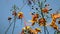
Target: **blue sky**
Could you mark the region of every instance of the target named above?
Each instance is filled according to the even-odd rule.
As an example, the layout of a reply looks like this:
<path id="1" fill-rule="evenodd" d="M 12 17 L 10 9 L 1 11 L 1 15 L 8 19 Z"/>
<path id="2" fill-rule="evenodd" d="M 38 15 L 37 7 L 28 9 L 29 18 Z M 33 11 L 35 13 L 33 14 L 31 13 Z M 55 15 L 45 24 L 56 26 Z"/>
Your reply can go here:
<path id="1" fill-rule="evenodd" d="M 9 11 L 12 9 L 12 7 L 14 4 L 19 7 L 19 8 L 23 6 L 23 1 L 21 0 L 0 0 L 0 34 L 4 34 L 4 33 L 6 29 L 9 25 L 8 20 L 7 21 L 8 16 L 11 16 L 12 18 L 12 13 L 11 15 L 12 11 Z M 54 9 L 51 11 L 50 10 L 50 14 L 53 13 L 55 13 L 57 9 L 58 10 L 60 7 L 60 0 L 47 0 L 46 4 L 47 3 L 50 4 L 50 8 Z M 30 14 L 28 14 L 34 10 L 31 10 L 30 12 L 30 7 L 27 5 L 24 7 L 23 8 L 21 11 L 23 11 L 24 15 L 26 19 L 26 21 L 30 20 L 31 18 Z M 24 26 L 23 22 L 21 26 L 20 21 L 21 20 L 17 20 L 16 22 L 16 26 L 15 29 L 14 34 L 19 34 L 21 31 L 22 27 L 24 27 Z M 53 34 L 54 31 L 55 30 L 50 27 L 48 27 L 49 32 L 52 34 Z M 13 25 L 13 23 L 10 29 L 9 28 L 8 34 L 11 34 Z M 48 18 L 49 22 L 48 20 L 49 24 L 51 22 L 51 18 L 50 21 Z M 38 26 L 33 26 L 35 27 L 39 26 L 38 25 L 39 24 L 35 24 Z M 42 29 L 43 31 L 43 26 Z M 19 12 L 18 10 L 17 12 Z M 43 32 L 43 34 L 44 34 L 44 33 Z"/>

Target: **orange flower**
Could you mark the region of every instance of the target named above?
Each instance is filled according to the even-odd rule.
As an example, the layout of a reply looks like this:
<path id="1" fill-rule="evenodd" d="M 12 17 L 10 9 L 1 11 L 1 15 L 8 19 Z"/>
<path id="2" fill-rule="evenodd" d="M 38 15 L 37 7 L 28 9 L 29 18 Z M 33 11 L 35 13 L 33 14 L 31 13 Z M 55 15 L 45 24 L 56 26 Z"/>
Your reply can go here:
<path id="1" fill-rule="evenodd" d="M 38 18 L 39 18 L 39 14 L 35 14 L 35 17 Z"/>
<path id="2" fill-rule="evenodd" d="M 54 19 L 60 18 L 60 14 L 51 14 L 51 17 Z"/>
<path id="3" fill-rule="evenodd" d="M 39 19 L 39 14 L 34 14 L 33 16 L 32 14 L 32 19 L 33 21 L 37 21 L 38 17 Z"/>
<path id="4" fill-rule="evenodd" d="M 34 30 L 33 31 L 34 34 L 38 34 L 38 31 Z"/>
<path id="5" fill-rule="evenodd" d="M 58 13 L 54 14 L 51 14 L 52 19 L 52 23 L 49 25 L 52 27 L 57 30 L 58 30 L 58 26 L 55 24 L 57 23 L 55 23 L 57 18 L 60 18 L 60 14 L 56 14 Z"/>
<path id="6" fill-rule="evenodd" d="M 32 29 L 30 26 L 27 26 L 23 28 L 21 34 L 27 34 L 24 32 L 28 32 L 30 34 Z"/>
<path id="7" fill-rule="evenodd" d="M 32 27 L 35 23 L 35 21 L 31 20 L 29 21 L 32 23 Z"/>
<path id="8" fill-rule="evenodd" d="M 53 9 L 48 9 L 48 6 L 44 7 L 46 8 L 42 8 L 42 12 L 47 14 L 48 12 L 52 10 Z"/>
<path id="9" fill-rule="evenodd" d="M 50 26 L 57 30 L 58 30 L 58 26 L 55 24 L 52 25 L 52 23 Z"/>
<path id="10" fill-rule="evenodd" d="M 37 28 L 35 30 L 31 29 L 30 32 L 31 30 L 31 34 L 33 33 L 34 34 L 39 34 L 37 33 L 41 31 L 41 30 Z"/>
<path id="11" fill-rule="evenodd" d="M 53 28 L 57 30 L 58 30 L 58 26 L 56 25 L 54 25 Z"/>
<path id="12" fill-rule="evenodd" d="M 36 22 L 37 22 L 38 17 L 39 19 L 39 14 L 36 14 L 32 15 L 32 21 L 31 19 L 32 25 L 32 27 L 35 23 Z"/>
<path id="13" fill-rule="evenodd" d="M 21 12 L 18 13 L 18 17 L 19 19 L 23 18 L 23 13 Z"/>
<path id="14" fill-rule="evenodd" d="M 37 33 L 42 31 L 41 30 L 40 28 L 33 29 L 29 26 L 27 26 L 23 28 L 21 33 L 24 34 L 25 34 L 26 31 L 30 34 L 34 33 L 32 34 L 39 34 Z M 25 29 L 25 33 L 24 31 Z"/>
<path id="15" fill-rule="evenodd" d="M 48 13 L 48 9 L 47 8 L 43 8 L 42 11 L 44 13 Z"/>
<path id="16" fill-rule="evenodd" d="M 38 19 L 34 16 L 31 18 L 33 19 L 31 20 L 36 22 L 37 20 Z"/>
<path id="17" fill-rule="evenodd" d="M 41 32 L 41 29 L 40 28 L 36 28 L 34 29 L 38 32 Z"/>
<path id="18" fill-rule="evenodd" d="M 44 18 L 40 18 L 42 19 L 39 19 L 39 24 L 40 26 L 44 26 L 44 22 L 46 26 L 46 20 Z"/>
<path id="19" fill-rule="evenodd" d="M 54 21 L 51 21 L 53 22 L 49 25 L 52 27 L 57 30 L 58 30 L 58 27 Z"/>

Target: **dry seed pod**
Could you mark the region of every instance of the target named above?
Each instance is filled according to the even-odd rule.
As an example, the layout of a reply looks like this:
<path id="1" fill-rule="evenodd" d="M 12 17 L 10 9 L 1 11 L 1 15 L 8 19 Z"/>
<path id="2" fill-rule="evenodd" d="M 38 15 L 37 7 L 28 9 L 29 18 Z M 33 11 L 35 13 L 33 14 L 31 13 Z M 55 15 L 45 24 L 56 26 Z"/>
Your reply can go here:
<path id="1" fill-rule="evenodd" d="M 45 6 L 49 6 L 49 4 L 45 4 Z"/>
<path id="2" fill-rule="evenodd" d="M 11 20 L 13 18 L 9 17 L 8 16 L 8 20 Z"/>
<path id="3" fill-rule="evenodd" d="M 60 20 L 59 19 L 58 24 L 60 24 Z"/>

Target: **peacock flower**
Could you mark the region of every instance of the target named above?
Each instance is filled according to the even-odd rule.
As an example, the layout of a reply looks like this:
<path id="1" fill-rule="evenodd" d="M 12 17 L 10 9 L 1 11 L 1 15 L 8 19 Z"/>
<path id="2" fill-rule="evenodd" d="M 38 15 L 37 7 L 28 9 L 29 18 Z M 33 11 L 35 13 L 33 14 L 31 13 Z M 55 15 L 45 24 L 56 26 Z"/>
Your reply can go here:
<path id="1" fill-rule="evenodd" d="M 32 15 L 32 20 L 29 21 L 32 22 L 32 27 L 35 23 L 36 22 L 37 22 L 38 17 L 39 19 L 39 14 L 36 14 Z"/>
<path id="2" fill-rule="evenodd" d="M 39 18 L 39 14 L 34 12 L 35 13 L 31 13 L 32 17 Z"/>
<path id="3" fill-rule="evenodd" d="M 47 14 L 48 12 L 52 10 L 53 9 L 48 9 L 49 3 L 48 6 L 47 4 L 45 8 L 42 8 L 42 12 Z"/>
<path id="4" fill-rule="evenodd" d="M 31 30 L 32 33 L 37 34 L 39 34 L 37 33 L 42 31 L 38 28 L 35 28 L 35 30 Z"/>
<path id="5" fill-rule="evenodd" d="M 37 18 L 34 18 L 30 21 L 32 22 L 32 27 L 35 23 L 36 21 L 37 23 Z"/>
<path id="6" fill-rule="evenodd" d="M 55 17 L 56 18 L 60 18 L 60 14 L 56 14 Z"/>
<path id="7" fill-rule="evenodd" d="M 36 22 L 39 17 L 39 14 L 34 14 L 32 17 L 32 21 L 35 21 Z"/>
<path id="8" fill-rule="evenodd" d="M 22 27 L 22 30 L 26 30 L 25 26 L 23 29 Z"/>
<path id="9" fill-rule="evenodd" d="M 27 26 L 22 28 L 22 32 L 23 34 L 25 30 L 26 31 L 32 28 L 29 27 L 31 26 Z"/>
<path id="10" fill-rule="evenodd" d="M 30 28 L 30 26 L 27 26 L 21 29 L 26 30 Z"/>
<path id="11" fill-rule="evenodd" d="M 53 22 L 49 25 L 51 26 L 55 25 L 55 22 Z"/>
<path id="12" fill-rule="evenodd" d="M 35 17 L 38 18 L 39 18 L 39 14 L 35 14 Z"/>
<path id="13" fill-rule="evenodd" d="M 19 34 L 25 34 L 25 31 L 27 31 L 25 27 L 23 27 L 22 30 L 23 31 Z"/>
<path id="14" fill-rule="evenodd" d="M 41 29 L 40 28 L 36 28 L 34 29 L 38 32 L 41 32 Z"/>
<path id="15" fill-rule="evenodd" d="M 31 34 L 38 34 L 38 31 L 32 29 L 31 32 Z"/>
<path id="16" fill-rule="evenodd" d="M 30 34 L 34 34 L 32 33 L 37 34 L 39 33 L 37 32 L 41 32 L 41 29 L 39 28 L 34 29 L 34 30 L 29 27 L 31 26 L 27 26 L 22 29 L 22 33 L 24 34 L 24 30 L 25 30 Z"/>
<path id="17" fill-rule="evenodd" d="M 23 12 L 18 12 L 18 17 L 19 19 L 23 18 Z"/>
<path id="18" fill-rule="evenodd" d="M 32 21 L 36 22 L 37 20 L 37 19 L 34 15 L 32 18 Z"/>
<path id="19" fill-rule="evenodd" d="M 52 22 L 56 22 L 56 18 L 55 14 L 51 14 L 52 20 Z"/>
<path id="20" fill-rule="evenodd" d="M 57 30 L 58 30 L 58 27 L 54 21 L 51 21 L 53 22 L 49 25 L 52 27 Z"/>
<path id="21" fill-rule="evenodd" d="M 32 27 L 35 23 L 35 21 L 31 20 L 29 21 L 32 23 Z"/>
<path id="22" fill-rule="evenodd" d="M 30 27 L 31 26 L 26 26 L 26 29 L 29 29 Z"/>
<path id="23" fill-rule="evenodd" d="M 57 23 L 55 23 L 57 18 L 60 18 L 60 14 L 51 14 L 52 19 L 52 23 L 49 25 L 52 27 L 57 30 L 58 30 L 58 26 L 55 24 Z M 59 25 L 59 22 L 58 23 Z"/>
<path id="24" fill-rule="evenodd" d="M 51 14 L 51 17 L 54 19 L 60 18 L 60 14 Z"/>
<path id="25" fill-rule="evenodd" d="M 48 8 L 43 8 L 42 11 L 44 13 L 48 13 Z"/>
<path id="26" fill-rule="evenodd" d="M 44 18 L 40 18 L 39 20 L 39 24 L 40 26 L 44 26 L 45 23 L 46 26 L 46 20 Z"/>
<path id="27" fill-rule="evenodd" d="M 56 24 L 52 27 L 57 30 L 58 30 L 58 26 Z"/>

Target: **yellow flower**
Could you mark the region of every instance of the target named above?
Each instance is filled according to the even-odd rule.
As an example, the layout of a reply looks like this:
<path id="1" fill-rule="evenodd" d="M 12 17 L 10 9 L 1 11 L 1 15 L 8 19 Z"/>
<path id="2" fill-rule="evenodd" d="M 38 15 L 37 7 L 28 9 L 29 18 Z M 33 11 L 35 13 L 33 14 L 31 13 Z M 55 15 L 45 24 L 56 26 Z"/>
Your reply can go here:
<path id="1" fill-rule="evenodd" d="M 58 27 L 54 21 L 49 25 L 52 27 L 57 30 L 58 30 Z"/>
<path id="2" fill-rule="evenodd" d="M 25 26 L 27 27 L 22 28 L 22 30 L 27 30 L 31 27 L 29 26 Z"/>
<path id="3" fill-rule="evenodd" d="M 29 29 L 30 27 L 31 26 L 26 26 L 26 29 Z"/>
<path id="4" fill-rule="evenodd" d="M 18 12 L 18 17 L 19 19 L 23 18 L 23 12 Z"/>
<path id="5" fill-rule="evenodd" d="M 24 30 L 26 30 L 25 26 L 23 29 Z"/>

